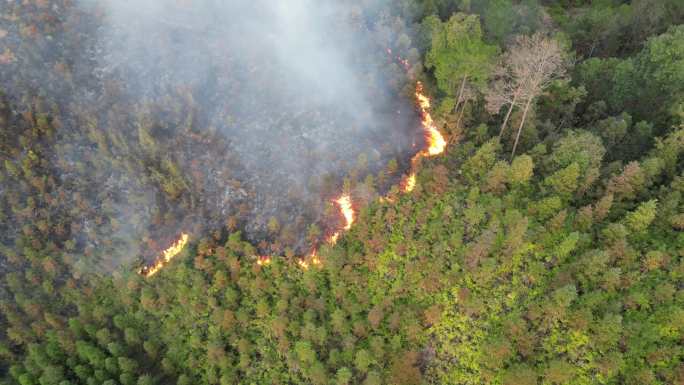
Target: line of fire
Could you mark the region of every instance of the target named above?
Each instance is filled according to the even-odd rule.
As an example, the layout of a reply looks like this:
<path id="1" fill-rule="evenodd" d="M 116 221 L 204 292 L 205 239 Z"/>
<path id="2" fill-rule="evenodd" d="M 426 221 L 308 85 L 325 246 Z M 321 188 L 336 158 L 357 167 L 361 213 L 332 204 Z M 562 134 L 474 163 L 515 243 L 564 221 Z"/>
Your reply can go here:
<path id="1" fill-rule="evenodd" d="M 421 118 L 421 124 L 425 140 L 425 148 L 414 155 L 411 161 L 411 167 L 400 183 L 401 190 L 406 193 L 410 192 L 416 187 L 416 167 L 420 158 L 435 156 L 444 153 L 447 143 L 443 136 L 437 128 L 430 113 L 431 104 L 429 97 L 425 94 L 422 82 L 416 82 L 415 97 Z M 188 243 L 190 235 L 182 232 L 177 241 L 163 251 L 154 264 L 142 268 L 138 272 L 145 277 L 151 277 L 160 271 L 178 255 Z M 343 227 L 334 232 L 327 240 L 327 244 L 335 244 L 342 232 L 350 229 L 355 219 L 355 214 L 351 195 L 344 193 L 332 201 L 338 206 L 340 213 L 344 219 Z M 297 263 L 301 268 L 306 269 L 313 265 L 320 265 L 321 261 L 317 255 L 317 251 L 314 246 L 311 251 L 306 257 L 298 259 Z M 265 255 L 256 257 L 256 263 L 261 266 L 267 265 L 271 262 L 272 256 Z"/>

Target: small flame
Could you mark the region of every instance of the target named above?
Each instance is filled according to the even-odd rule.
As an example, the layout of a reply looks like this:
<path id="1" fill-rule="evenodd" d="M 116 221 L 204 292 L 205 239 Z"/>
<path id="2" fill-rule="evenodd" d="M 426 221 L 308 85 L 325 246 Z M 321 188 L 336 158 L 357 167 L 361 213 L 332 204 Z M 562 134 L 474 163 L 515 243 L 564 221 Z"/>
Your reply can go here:
<path id="1" fill-rule="evenodd" d="M 297 264 L 304 270 L 308 270 L 311 265 L 316 266 L 320 266 L 323 262 L 318 258 L 316 249 L 313 249 L 309 255 L 305 258 L 301 258 L 297 260 Z"/>
<path id="2" fill-rule="evenodd" d="M 416 170 L 420 158 L 434 156 L 443 153 L 447 144 L 445 139 L 437 128 L 433 120 L 429 111 L 431 104 L 430 100 L 423 92 L 423 86 L 421 82 L 417 82 L 416 87 L 415 96 L 420 109 L 422 126 L 424 131 L 427 144 L 427 148 L 417 153 L 411 160 L 411 168 L 410 173 L 403 178 L 401 185 L 402 192 L 412 192 L 416 186 Z M 351 198 L 349 194 L 344 194 L 333 201 L 338 205 L 345 220 L 344 231 L 349 230 L 354 222 L 354 210 L 352 206 Z M 312 265 L 317 266 L 323 263 L 318 257 L 315 247 L 307 257 L 298 259 L 297 263 L 302 269 L 307 270 Z M 259 256 L 256 263 L 261 266 L 268 265 L 271 261 L 271 256 Z M 342 230 L 333 233 L 326 241 L 330 244 L 335 244 L 338 240 Z M 177 251 L 168 260 L 180 251 L 187 240 L 187 235 L 184 234 L 185 240 L 181 239 L 177 244 L 167 250 L 171 250 L 180 245 Z M 158 264 L 148 270 L 147 276 L 151 275 L 161 268 L 165 262 L 161 261 Z M 408 61 L 397 56 L 400 63 L 408 70 L 409 66 Z M 381 201 L 386 202 L 395 202 L 391 197 L 380 197 Z M 387 47 L 387 53 L 392 55 L 392 50 Z"/>
<path id="3" fill-rule="evenodd" d="M 339 198 L 334 201 L 339 205 L 339 206 L 342 213 L 345 219 L 346 223 L 343 230 L 349 230 L 354 221 L 354 210 L 353 210 L 350 196 L 348 194 L 344 194 Z"/>
<path id="4" fill-rule="evenodd" d="M 339 238 L 340 234 L 339 230 L 338 232 L 336 232 L 328 239 L 328 243 L 331 244 L 335 244 Z"/>
<path id="5" fill-rule="evenodd" d="M 409 69 L 410 71 L 410 64 L 408 60 L 401 57 L 402 56 L 397 55 L 392 58 L 392 59 L 396 59 L 408 73 Z M 386 48 L 386 51 L 391 58 L 393 56 L 393 52 L 390 48 Z"/>
<path id="6" fill-rule="evenodd" d="M 423 86 L 421 82 L 417 82 L 415 95 L 421 111 L 422 123 L 426 136 L 428 147 L 425 151 L 426 156 L 434 156 L 442 153 L 446 147 L 447 143 L 442 135 L 436 127 L 429 111 L 431 105 L 430 100 L 423 92 Z"/>
<path id="7" fill-rule="evenodd" d="M 311 253 L 309 257 L 309 260 L 310 258 L 312 264 L 315 266 L 321 265 L 322 261 L 318 258 L 317 253 L 317 252 L 314 248 Z"/>
<path id="8" fill-rule="evenodd" d="M 409 192 L 413 191 L 416 185 L 416 176 L 415 172 L 411 172 L 405 179 L 403 185 L 403 191 L 408 193 Z"/>
<path id="9" fill-rule="evenodd" d="M 257 260 L 257 264 L 260 266 L 264 266 L 269 264 L 271 263 L 271 259 L 270 256 L 259 256 Z"/>
<path id="10" fill-rule="evenodd" d="M 154 265 L 147 267 L 145 267 L 140 270 L 140 274 L 146 277 L 151 277 L 163 268 L 167 264 L 177 255 L 180 253 L 187 243 L 189 239 L 189 235 L 186 233 L 182 233 L 181 237 L 173 244 L 162 252 L 162 257 L 158 259 Z"/>
<path id="11" fill-rule="evenodd" d="M 429 156 L 434 156 L 442 153 L 446 146 L 446 142 L 441 134 L 437 129 L 433 127 L 428 127 L 428 138 L 429 146 L 427 151 Z"/>

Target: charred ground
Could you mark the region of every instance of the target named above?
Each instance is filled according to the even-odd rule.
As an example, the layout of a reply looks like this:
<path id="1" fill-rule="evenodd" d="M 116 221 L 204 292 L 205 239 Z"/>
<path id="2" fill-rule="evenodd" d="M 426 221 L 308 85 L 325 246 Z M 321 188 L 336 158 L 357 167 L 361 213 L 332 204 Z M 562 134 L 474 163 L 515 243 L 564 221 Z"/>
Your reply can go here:
<path id="1" fill-rule="evenodd" d="M 93 5 L 67 1 L 28 5 L 6 5 L 0 28 L 7 33 L 2 40 L 6 53 L 0 82 L 3 86 L 5 119 L 11 122 L 5 154 L 8 162 L 29 162 L 33 152 L 45 163 L 42 190 L 46 202 L 36 202 L 36 215 L 59 224 L 47 230 L 58 247 L 67 246 L 83 270 L 98 265 L 106 270 L 129 262 L 137 254 L 148 260 L 183 231 L 194 233 L 241 230 L 265 253 L 301 253 L 340 224 L 341 218 L 331 210 L 331 199 L 345 190 L 355 189 L 359 199 L 367 201 L 397 182 L 410 157 L 423 145 L 412 95 L 402 89 L 409 86 L 405 74 L 385 52 L 387 42 L 381 40 L 382 15 L 356 14 L 353 7 L 320 10 L 330 21 L 323 34 L 305 37 L 288 25 L 269 31 L 258 30 L 271 20 L 256 19 L 259 27 L 245 19 L 226 24 L 219 18 L 238 12 L 254 13 L 266 9 L 265 4 L 238 2 L 226 7 L 207 2 L 197 10 L 183 6 L 156 13 L 150 1 L 136 9 L 126 3 Z M 5 245 L 12 245 L 22 236 L 18 230 L 29 218 L 14 214 L 2 222 Z M 28 193 L 26 183 L 8 181 L 8 192 L 21 201 Z M 45 132 L 25 131 L 39 120 Z M 319 60 L 327 72 L 310 66 L 308 60 Z M 324 32 L 317 23 L 303 32 Z M 279 14 L 271 19 L 294 17 Z"/>

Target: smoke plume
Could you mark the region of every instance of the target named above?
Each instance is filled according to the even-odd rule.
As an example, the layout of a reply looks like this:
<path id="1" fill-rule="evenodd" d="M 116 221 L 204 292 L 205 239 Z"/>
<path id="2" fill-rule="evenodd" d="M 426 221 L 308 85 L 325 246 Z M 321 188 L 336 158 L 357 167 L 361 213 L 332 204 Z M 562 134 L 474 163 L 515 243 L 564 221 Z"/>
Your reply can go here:
<path id="1" fill-rule="evenodd" d="M 57 106 L 63 131 L 54 139 L 55 171 L 63 185 L 79 189 L 95 212 L 105 206 L 106 218 L 99 238 L 116 238 L 120 247 L 110 246 L 109 256 L 122 249 L 126 255 L 141 255 L 168 241 L 181 230 L 198 233 L 226 227 L 245 230 L 249 238 L 256 241 L 268 238 L 277 253 L 282 246 L 304 249 L 307 226 L 316 223 L 323 227 L 332 194 L 341 191 L 343 177 L 360 180 L 386 167 L 389 159 L 408 159 L 415 137 L 416 122 L 411 101 L 399 96 L 398 73 L 386 70 L 392 64 L 377 32 L 380 15 L 369 10 L 382 9 L 353 1 L 177 0 L 81 0 L 74 4 L 58 2 L 44 12 L 53 14 L 57 22 L 50 39 L 16 37 L 16 61 L 12 64 L 24 80 L 2 76 L 3 87 L 16 103 L 29 89 Z M 79 238 L 81 246 L 104 247 L 97 236 Z M 91 231 L 97 232 L 89 215 L 73 219 Z M 41 53 L 29 55 L 31 49 Z"/>

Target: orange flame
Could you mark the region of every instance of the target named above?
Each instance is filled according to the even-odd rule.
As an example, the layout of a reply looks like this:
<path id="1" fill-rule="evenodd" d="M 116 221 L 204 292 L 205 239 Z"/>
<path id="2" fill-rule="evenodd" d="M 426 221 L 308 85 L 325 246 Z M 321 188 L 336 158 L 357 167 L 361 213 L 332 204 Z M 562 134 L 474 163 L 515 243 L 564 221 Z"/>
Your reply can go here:
<path id="1" fill-rule="evenodd" d="M 307 270 L 311 265 L 316 266 L 320 266 L 323 262 L 318 258 L 316 249 L 313 249 L 310 253 L 306 259 L 299 259 L 297 262 L 298 265 L 305 270 Z"/>
<path id="2" fill-rule="evenodd" d="M 409 192 L 413 191 L 416 185 L 416 176 L 415 172 L 411 172 L 405 179 L 403 185 L 403 191 L 408 193 Z"/>
<path id="3" fill-rule="evenodd" d="M 423 92 L 423 86 L 421 82 L 417 82 L 415 94 L 420 110 L 422 122 L 422 126 L 426 137 L 427 147 L 416 154 L 411 160 L 411 168 L 409 174 L 404 176 L 401 183 L 401 188 L 403 192 L 412 192 L 416 186 L 416 169 L 421 158 L 433 156 L 443 153 L 447 144 L 445 139 L 436 127 L 429 111 L 431 105 L 430 100 Z M 330 244 L 335 244 L 342 232 L 350 229 L 354 221 L 355 212 L 352 206 L 351 198 L 349 194 L 343 194 L 338 198 L 333 200 L 339 207 L 342 214 L 345 220 L 345 224 L 342 230 L 336 231 L 326 240 Z M 319 257 L 318 259 L 316 248 L 315 247 L 307 257 L 300 257 L 297 261 L 297 265 L 307 271 L 311 265 L 316 266 L 323 264 Z M 259 256 L 256 263 L 261 266 L 271 263 L 271 256 Z M 381 201 L 386 202 L 395 202 L 391 197 L 380 197 Z M 387 50 L 391 55 L 391 50 Z"/>
<path id="4" fill-rule="evenodd" d="M 420 158 L 424 156 L 434 156 L 444 152 L 447 143 L 442 135 L 436 127 L 429 111 L 431 105 L 430 100 L 423 92 L 423 84 L 417 81 L 415 94 L 421 112 L 422 124 L 428 147 L 418 153 L 412 158 L 410 174 L 406 175 L 402 181 L 402 190 L 409 193 L 416 187 L 416 175 L 415 170 Z M 152 266 L 142 268 L 139 273 L 145 277 L 149 277 L 155 274 L 181 252 L 189 240 L 189 234 L 182 233 L 181 238 L 164 251 L 161 258 Z M 354 214 L 350 194 L 344 194 L 334 201 L 340 208 L 341 212 L 345 219 L 344 230 L 349 230 L 354 222 Z M 315 247 L 308 258 L 313 265 L 321 265 L 322 261 L 318 258 Z M 260 267 L 271 263 L 271 256 L 258 256 L 256 262 Z M 335 244 L 340 236 L 341 231 L 337 231 L 327 240 L 331 244 Z M 306 271 L 310 265 L 305 259 L 298 259 L 297 264 Z M 391 197 L 380 197 L 381 201 L 395 202 Z M 404 66 L 408 68 L 408 61 L 398 58 Z M 391 54 L 391 49 L 386 50 Z"/>
<path id="5" fill-rule="evenodd" d="M 315 249 L 310 253 L 309 258 L 310 260 L 312 265 L 316 266 L 321 265 L 321 260 L 318 258 L 316 249 Z"/>
<path id="6" fill-rule="evenodd" d="M 434 156 L 442 153 L 447 145 L 446 141 L 435 125 L 429 111 L 430 105 L 430 99 L 423 94 L 423 86 L 421 82 L 417 82 L 416 87 L 415 95 L 421 111 L 422 122 L 423 128 L 425 131 L 428 148 L 424 151 L 427 156 Z"/>
<path id="7" fill-rule="evenodd" d="M 396 59 L 408 73 L 409 69 L 410 71 L 410 64 L 408 60 L 401 57 L 402 56 L 396 55 L 398 56 L 393 57 L 393 59 Z M 386 48 L 386 51 L 390 57 L 391 56 L 394 54 L 390 48 Z"/>
<path id="8" fill-rule="evenodd" d="M 334 201 L 339 205 L 339 206 L 342 213 L 345 219 L 346 223 L 343 230 L 349 230 L 354 221 L 354 210 L 353 210 L 350 196 L 348 194 L 344 194 L 339 198 Z M 335 241 L 337 238 L 334 235 Z"/>
<path id="9" fill-rule="evenodd" d="M 269 264 L 271 263 L 271 259 L 270 256 L 259 256 L 257 260 L 257 264 L 260 266 L 264 266 Z"/>
<path id="10" fill-rule="evenodd" d="M 333 234 L 333 235 L 329 237 L 328 242 L 328 243 L 333 244 L 335 244 L 337 241 L 340 235 L 340 232 L 338 231 L 334 233 Z"/>
<path id="11" fill-rule="evenodd" d="M 340 207 L 341 212 L 345 219 L 345 223 L 344 230 L 349 230 L 354 221 L 354 211 L 352 205 L 350 194 L 344 194 L 333 201 Z M 302 257 L 297 260 L 297 265 L 306 271 L 311 265 L 318 266 L 322 264 L 321 259 L 317 256 L 317 252 L 316 248 L 313 248 L 310 254 L 306 257 Z M 271 261 L 271 256 L 258 256 L 256 262 L 260 266 L 268 265 Z M 337 231 L 328 238 L 328 243 L 332 244 L 336 243 L 342 231 Z"/>
<path id="12" fill-rule="evenodd" d="M 181 237 L 174 243 L 169 247 L 162 252 L 162 257 L 158 259 L 154 265 L 147 267 L 145 267 L 140 270 L 140 274 L 146 277 L 151 277 L 163 268 L 167 264 L 177 255 L 180 253 L 187 243 L 189 239 L 189 235 L 185 233 L 182 233 Z"/>

